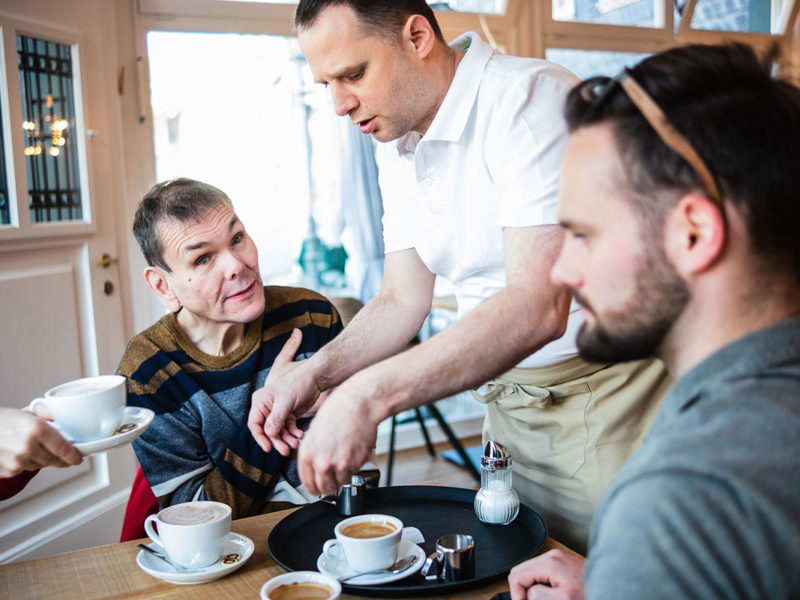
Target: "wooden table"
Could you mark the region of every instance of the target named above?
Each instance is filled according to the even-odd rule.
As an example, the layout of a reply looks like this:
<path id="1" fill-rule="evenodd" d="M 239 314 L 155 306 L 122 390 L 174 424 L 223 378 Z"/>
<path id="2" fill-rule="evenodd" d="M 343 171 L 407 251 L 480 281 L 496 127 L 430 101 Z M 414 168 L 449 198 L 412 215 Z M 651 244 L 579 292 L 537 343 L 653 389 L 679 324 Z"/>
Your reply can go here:
<path id="1" fill-rule="evenodd" d="M 20 598 L 89 600 L 93 599 L 142 597 L 153 598 L 191 598 L 195 600 L 258 599 L 261 586 L 272 577 L 285 572 L 269 555 L 266 542 L 272 528 L 295 509 L 237 520 L 232 523 L 232 531 L 246 535 L 255 543 L 255 550 L 248 562 L 232 574 L 213 582 L 197 585 L 175 585 L 147 575 L 136 565 L 137 543 L 142 540 L 103 546 L 61 554 L 50 557 L 0 565 L 0 599 L 22 599 Z M 440 597 L 462 600 L 486 600 L 496 593 L 507 590 L 506 579 L 497 581 L 462 592 Z M 564 546 L 548 538 L 542 551 Z M 343 594 L 342 598 L 362 598 L 366 597 Z"/>

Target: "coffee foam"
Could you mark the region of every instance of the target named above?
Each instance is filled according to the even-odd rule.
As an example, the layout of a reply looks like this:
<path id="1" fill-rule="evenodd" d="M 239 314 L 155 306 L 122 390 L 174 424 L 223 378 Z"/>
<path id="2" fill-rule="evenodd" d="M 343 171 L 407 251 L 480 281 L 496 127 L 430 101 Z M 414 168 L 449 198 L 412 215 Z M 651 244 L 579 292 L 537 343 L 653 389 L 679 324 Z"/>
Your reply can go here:
<path id="1" fill-rule="evenodd" d="M 397 527 L 392 523 L 384 521 L 377 522 L 371 521 L 361 521 L 343 527 L 340 531 L 341 534 L 348 537 L 361 539 L 382 537 L 390 534 L 397 530 Z"/>
<path id="2" fill-rule="evenodd" d="M 63 385 L 50 392 L 49 396 L 56 397 L 62 397 L 83 396 L 103 391 L 114 387 L 118 383 L 113 381 L 104 383 L 93 381 L 79 381 Z"/>
<path id="3" fill-rule="evenodd" d="M 333 595 L 333 590 L 326 585 L 314 582 L 297 582 L 289 584 L 281 585 L 269 592 L 268 597 L 272 600 L 326 600 Z"/>
<path id="4" fill-rule="evenodd" d="M 195 525 L 219 520 L 223 518 L 227 515 L 227 511 L 220 507 L 212 504 L 194 503 L 185 503 L 165 509 L 158 514 L 158 519 L 163 522 L 174 525 Z"/>

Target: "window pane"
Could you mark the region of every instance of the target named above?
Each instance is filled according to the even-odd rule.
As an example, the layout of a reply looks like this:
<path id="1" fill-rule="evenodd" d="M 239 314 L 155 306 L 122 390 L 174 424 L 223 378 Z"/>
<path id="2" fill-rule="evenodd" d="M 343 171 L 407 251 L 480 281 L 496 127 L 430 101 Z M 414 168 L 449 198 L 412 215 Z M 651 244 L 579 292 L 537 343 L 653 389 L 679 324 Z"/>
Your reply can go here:
<path id="1" fill-rule="evenodd" d="M 629 26 L 650 27 L 658 26 L 656 19 L 655 3 L 661 0 L 552 0 L 552 15 L 555 20 Z"/>
<path id="2" fill-rule="evenodd" d="M 772 20 L 777 15 L 772 13 L 773 0 L 698 0 L 693 16 L 691 25 L 693 29 L 726 31 L 770 33 L 772 29 Z"/>
<path id="3" fill-rule="evenodd" d="M 186 176 L 212 184 L 228 194 L 258 248 L 262 276 L 266 282 L 297 283 L 302 243 L 309 233 L 309 213 L 313 211 L 318 234 L 326 244 L 336 244 L 340 188 L 336 118 L 326 88 L 315 83 L 294 37 L 204 33 L 151 32 L 147 35 L 155 147 L 157 180 Z"/>
<path id="4" fill-rule="evenodd" d="M 0 123 L 0 225 L 6 225 L 10 224 L 10 214 L 8 192 L 7 181 L 4 131 Z M 2 112 L 2 105 L 0 105 L 0 115 Z"/>
<path id="5" fill-rule="evenodd" d="M 72 54 L 69 46 L 31 37 L 17 36 L 17 42 L 23 121 L 22 126 L 25 131 L 25 148 L 30 214 L 33 223 L 81 220 L 83 215 L 75 134 L 75 108 L 73 86 Z"/>
<path id="6" fill-rule="evenodd" d="M 436 10 L 463 12 L 491 14 L 501 15 L 506 13 L 507 0 L 428 0 L 428 4 Z"/>
<path id="7" fill-rule="evenodd" d="M 583 80 L 593 76 L 602 75 L 611 77 L 616 76 L 625 66 L 633 66 L 648 55 L 639 53 L 634 53 L 556 48 L 547 48 L 546 53 L 547 60 L 560 64 L 571 71 Z"/>

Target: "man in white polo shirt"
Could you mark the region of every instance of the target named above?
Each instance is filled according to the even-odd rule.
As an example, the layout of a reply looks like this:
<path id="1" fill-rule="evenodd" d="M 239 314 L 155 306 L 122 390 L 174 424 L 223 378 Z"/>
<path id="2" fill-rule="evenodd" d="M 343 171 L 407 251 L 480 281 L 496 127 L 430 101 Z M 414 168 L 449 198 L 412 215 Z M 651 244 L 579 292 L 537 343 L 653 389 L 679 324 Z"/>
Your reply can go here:
<path id="1" fill-rule="evenodd" d="M 285 377 L 256 394 L 249 420 L 252 432 L 262 445 L 286 452 L 304 436 L 293 424 L 319 392 L 331 390 L 298 452 L 301 478 L 309 491 L 332 492 L 370 456 L 379 422 L 390 415 L 480 385 L 502 373 L 475 394 L 489 406 L 483 437 L 505 444 L 514 460 L 514 485 L 524 502 L 543 514 L 556 538 L 582 550 L 594 506 L 605 486 L 635 445 L 659 400 L 665 378 L 661 365 L 654 362 L 621 365 L 589 364 L 576 357 L 575 336 L 582 321 L 579 312 L 570 312 L 570 296 L 549 282 L 549 271 L 562 243 L 556 212 L 558 171 L 567 135 L 561 107 L 576 78 L 564 69 L 544 61 L 498 55 L 474 33 L 465 34 L 448 46 L 425 0 L 301 0 L 295 18 L 300 44 L 317 81 L 329 85 L 335 109 L 381 143 L 378 152 L 385 212 L 384 233 L 387 254 L 381 291 L 353 320 L 343 335 Z M 429 313 L 436 274 L 455 285 L 460 321 L 419 346 L 403 352 Z"/>

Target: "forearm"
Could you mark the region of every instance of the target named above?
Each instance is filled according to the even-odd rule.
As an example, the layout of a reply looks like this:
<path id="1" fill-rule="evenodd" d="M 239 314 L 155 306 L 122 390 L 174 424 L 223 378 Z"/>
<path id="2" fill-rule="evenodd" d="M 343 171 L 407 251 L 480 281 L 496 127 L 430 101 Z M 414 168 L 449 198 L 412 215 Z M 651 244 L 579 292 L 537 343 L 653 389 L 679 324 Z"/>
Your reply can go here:
<path id="1" fill-rule="evenodd" d="M 473 389 L 490 379 L 506 371 L 543 346 L 561 336 L 565 330 L 570 297 L 565 291 L 548 298 L 542 298 L 537 309 L 531 309 L 531 301 L 518 297 L 514 290 L 506 288 L 482 304 L 466 317 L 422 344 L 414 347 L 391 359 L 385 360 L 364 372 L 376 386 L 376 396 L 387 400 L 370 408 L 381 411 L 374 416 L 379 421 L 400 411 L 434 401 L 468 389 Z M 538 310 L 538 316 L 530 314 Z"/>
<path id="2" fill-rule="evenodd" d="M 343 332 L 308 360 L 308 366 L 314 373 L 314 378 L 320 391 L 324 391 L 340 384 L 355 373 L 396 354 L 406 347 L 419 331 L 430 309 L 430 298 L 413 305 L 403 300 L 390 291 L 383 291 L 359 311 Z"/>

